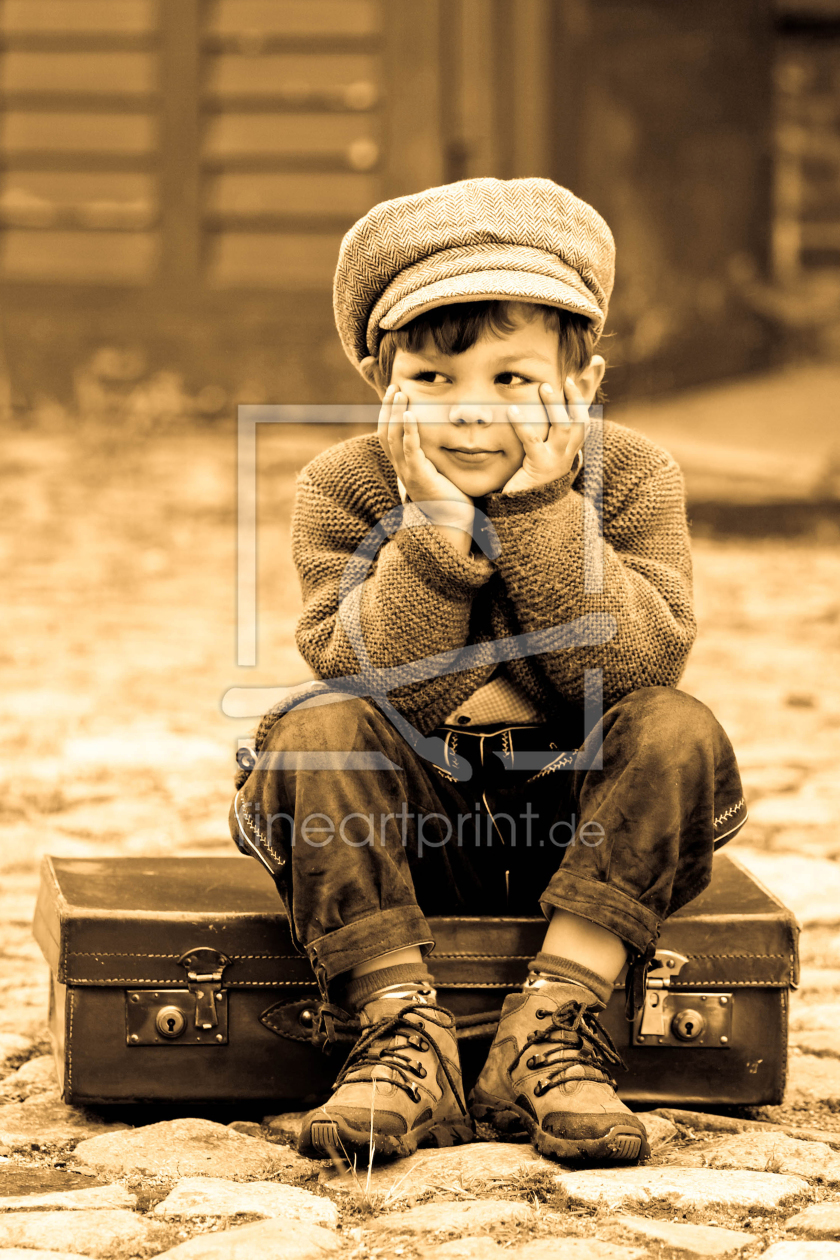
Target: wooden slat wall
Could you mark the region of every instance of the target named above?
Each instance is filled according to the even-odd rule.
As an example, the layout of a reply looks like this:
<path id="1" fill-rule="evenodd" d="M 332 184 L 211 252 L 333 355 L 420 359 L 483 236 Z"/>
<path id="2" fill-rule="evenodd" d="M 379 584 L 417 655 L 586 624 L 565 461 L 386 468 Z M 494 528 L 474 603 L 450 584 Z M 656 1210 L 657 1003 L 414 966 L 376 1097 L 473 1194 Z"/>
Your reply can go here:
<path id="1" fill-rule="evenodd" d="M 383 0 L 4 0 L 0 6 L 0 273 L 7 279 L 195 286 L 199 288 L 321 288 L 330 281 L 340 238 L 354 220 L 384 195 L 383 167 Z"/>
<path id="2" fill-rule="evenodd" d="M 202 101 L 206 119 L 200 157 L 205 178 L 204 229 L 208 232 L 207 281 L 210 286 L 317 287 L 329 286 L 341 236 L 382 194 L 382 1 L 372 0 L 215 0 L 208 11 L 204 35 L 206 55 Z"/>
<path id="3" fill-rule="evenodd" d="M 330 289 L 340 237 L 375 202 L 464 177 L 545 175 L 573 188 L 603 212 L 619 241 L 619 273 L 610 318 L 611 397 L 658 390 L 761 366 L 770 352 L 766 326 L 745 308 L 734 275 L 765 275 L 770 223 L 772 0 L 697 0 L 679 5 L 670 0 L 0 0 L 0 270 L 8 361 L 23 391 L 67 394 L 90 345 L 141 345 L 153 363 L 200 383 L 224 380 L 242 401 L 368 401 L 367 389 L 346 362 L 334 335 Z M 809 232 L 794 241 L 795 266 L 836 240 L 822 204 L 835 186 L 833 174 L 810 184 Z M 778 0 L 787 5 L 838 9 L 840 0 Z M 820 109 L 837 83 L 828 77 L 814 100 Z"/>
<path id="4" fill-rule="evenodd" d="M 0 268 L 5 279 L 144 284 L 154 274 L 159 248 L 157 191 L 155 169 L 158 145 L 158 75 L 156 7 L 152 0 L 5 0 L 0 9 L 0 86 L 3 108 L 0 135 Z"/>
<path id="5" fill-rule="evenodd" d="M 835 270 L 840 264 L 840 0 L 810 0 L 798 3 L 788 0 L 780 5 L 776 65 L 776 165 L 773 249 L 774 275 L 782 283 L 796 282 L 807 270 L 827 267 Z"/>

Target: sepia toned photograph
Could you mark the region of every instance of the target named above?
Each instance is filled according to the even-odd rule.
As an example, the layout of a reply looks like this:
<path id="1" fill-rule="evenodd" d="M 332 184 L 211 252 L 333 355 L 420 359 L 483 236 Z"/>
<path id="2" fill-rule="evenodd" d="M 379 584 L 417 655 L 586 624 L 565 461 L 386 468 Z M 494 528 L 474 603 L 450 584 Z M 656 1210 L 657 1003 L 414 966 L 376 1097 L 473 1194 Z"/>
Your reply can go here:
<path id="1" fill-rule="evenodd" d="M 207 1260 L 658 1260 L 662 1257 L 840 1258 L 840 682 L 840 0 L 0 0 L 0 476 L 5 644 L 0 656 L 0 1257 Z"/>

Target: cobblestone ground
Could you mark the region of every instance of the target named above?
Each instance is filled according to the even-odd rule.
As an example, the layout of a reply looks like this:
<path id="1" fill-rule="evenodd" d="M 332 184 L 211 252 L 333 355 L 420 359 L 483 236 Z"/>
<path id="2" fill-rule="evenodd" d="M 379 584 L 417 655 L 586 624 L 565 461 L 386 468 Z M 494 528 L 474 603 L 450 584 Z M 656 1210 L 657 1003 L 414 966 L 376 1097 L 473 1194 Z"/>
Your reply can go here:
<path id="1" fill-rule="evenodd" d="M 83 1115 L 60 1103 L 45 1040 L 47 976 L 30 931 L 40 855 L 226 854 L 232 751 L 251 723 L 222 716 L 220 698 L 233 685 L 294 683 L 307 675 L 290 642 L 299 598 L 288 556 L 288 517 L 295 469 L 326 440 L 323 430 L 260 435 L 260 665 L 253 672 L 236 668 L 234 633 L 234 438 L 232 432 L 118 438 L 82 428 L 74 437 L 26 430 L 7 438 L 0 482 L 4 523 L 4 641 L 0 650 L 0 737 L 3 751 L 0 826 L 0 1255 L 60 1253 L 93 1256 L 422 1256 L 570 1256 L 767 1254 L 771 1259 L 840 1253 L 840 841 L 836 825 L 840 752 L 840 557 L 827 543 L 699 540 L 695 552 L 700 635 L 683 686 L 713 708 L 738 749 L 752 816 L 732 850 L 795 910 L 802 923 L 802 985 L 792 1001 L 791 1076 L 784 1106 L 726 1117 L 672 1115 L 649 1120 L 655 1152 L 643 1170 L 570 1171 L 534 1158 L 530 1148 L 486 1142 L 457 1150 L 427 1153 L 358 1181 L 299 1158 L 289 1146 L 295 1120 L 164 1121 L 137 1146 L 131 1131 L 108 1128 L 108 1114 Z"/>

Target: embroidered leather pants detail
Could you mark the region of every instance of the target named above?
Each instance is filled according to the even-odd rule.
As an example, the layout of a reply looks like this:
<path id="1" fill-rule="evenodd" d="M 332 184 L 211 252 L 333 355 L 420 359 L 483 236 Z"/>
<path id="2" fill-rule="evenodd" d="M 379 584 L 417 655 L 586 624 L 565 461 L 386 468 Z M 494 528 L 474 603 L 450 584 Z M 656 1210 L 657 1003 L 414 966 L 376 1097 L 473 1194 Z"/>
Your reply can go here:
<path id="1" fill-rule="evenodd" d="M 434 946 L 425 915 L 526 915 L 561 907 L 615 932 L 634 951 L 645 952 L 664 918 L 699 894 L 710 882 L 713 851 L 741 828 L 747 816 L 735 757 L 726 733 L 703 703 L 675 689 L 650 687 L 629 694 L 605 713 L 578 753 L 557 754 L 557 736 L 549 725 L 478 732 L 441 728 L 451 769 L 464 758 L 474 769 L 465 782 L 419 757 L 372 702 L 336 694 L 334 703 L 293 708 L 276 723 L 231 812 L 232 834 L 245 827 L 286 857 L 285 901 L 296 944 L 306 952 L 323 984 L 381 953 L 417 944 L 427 953 Z"/>

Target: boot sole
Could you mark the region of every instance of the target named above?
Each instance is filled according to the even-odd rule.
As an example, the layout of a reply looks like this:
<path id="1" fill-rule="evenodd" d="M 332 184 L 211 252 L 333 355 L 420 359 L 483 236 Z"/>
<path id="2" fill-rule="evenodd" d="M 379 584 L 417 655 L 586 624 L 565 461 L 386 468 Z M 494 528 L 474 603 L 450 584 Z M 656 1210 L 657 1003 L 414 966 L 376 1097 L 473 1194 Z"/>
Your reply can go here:
<path id="1" fill-rule="evenodd" d="M 500 1132 L 521 1139 L 526 1133 L 532 1143 L 541 1154 L 560 1160 L 608 1160 L 618 1162 L 636 1162 L 649 1156 L 650 1148 L 646 1137 L 633 1125 L 615 1125 L 604 1135 L 590 1139 L 561 1139 L 546 1133 L 528 1113 L 511 1103 L 501 1105 L 473 1103 L 470 1110 L 474 1120 L 488 1123 Z"/>
<path id="2" fill-rule="evenodd" d="M 412 1154 L 421 1146 L 438 1147 L 448 1147 L 471 1143 L 474 1139 L 474 1133 L 470 1122 L 454 1121 L 443 1121 L 422 1126 L 404 1135 L 374 1135 L 374 1149 L 379 1154 L 406 1156 Z M 298 1148 L 301 1154 L 308 1154 L 311 1150 L 322 1157 L 343 1159 L 352 1154 L 368 1154 L 370 1147 L 370 1132 L 362 1134 L 346 1128 L 342 1131 L 339 1121 L 316 1121 L 311 1124 L 309 1139 L 306 1145 Z"/>

